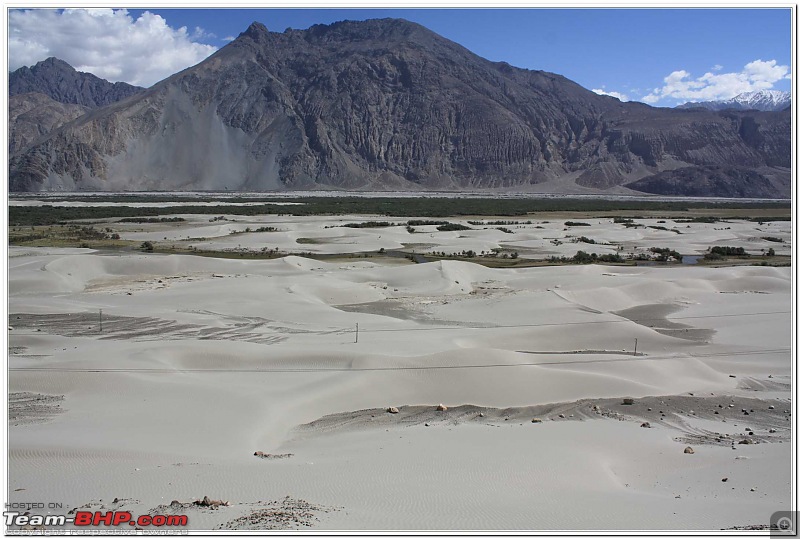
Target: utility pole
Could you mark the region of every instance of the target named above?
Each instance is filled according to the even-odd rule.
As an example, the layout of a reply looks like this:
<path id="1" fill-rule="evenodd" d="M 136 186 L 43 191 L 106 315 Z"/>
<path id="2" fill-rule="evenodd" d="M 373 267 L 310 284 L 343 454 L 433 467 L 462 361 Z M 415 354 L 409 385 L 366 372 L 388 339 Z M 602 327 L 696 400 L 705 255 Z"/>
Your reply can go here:
<path id="1" fill-rule="evenodd" d="M 355 341 L 355 343 L 358 343 L 358 339 L 359 327 L 358 323 L 356 323 Z"/>
<path id="2" fill-rule="evenodd" d="M 638 338 L 635 338 L 635 343 L 634 356 L 638 355 L 637 354 L 638 342 Z"/>

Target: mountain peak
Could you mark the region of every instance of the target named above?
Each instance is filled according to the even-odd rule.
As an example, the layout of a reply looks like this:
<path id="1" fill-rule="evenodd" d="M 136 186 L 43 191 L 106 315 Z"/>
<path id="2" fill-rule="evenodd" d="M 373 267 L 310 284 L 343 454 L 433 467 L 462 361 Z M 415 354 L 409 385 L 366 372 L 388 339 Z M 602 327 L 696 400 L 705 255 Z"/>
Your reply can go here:
<path id="1" fill-rule="evenodd" d="M 247 35 L 252 37 L 269 33 L 268 28 L 263 24 L 257 21 L 250 24 L 246 31 L 242 34 Z"/>
<path id="2" fill-rule="evenodd" d="M 393 42 L 408 40 L 412 35 L 415 39 L 425 36 L 433 36 L 437 35 L 420 25 L 401 18 L 382 18 L 380 19 L 371 19 L 360 21 L 344 20 L 328 24 L 319 24 L 311 26 L 306 31 L 307 39 L 324 42 L 356 42 L 374 40 Z"/>
<path id="3" fill-rule="evenodd" d="M 787 92 L 776 90 L 771 90 L 764 89 L 760 90 L 741 93 L 733 99 L 750 97 L 759 96 L 766 96 L 781 97 L 786 96 Z"/>
<path id="4" fill-rule="evenodd" d="M 745 104 L 746 103 L 761 103 L 782 104 L 790 101 L 790 93 L 777 90 L 760 90 L 756 91 L 742 93 L 736 96 L 729 101 Z"/>
<path id="5" fill-rule="evenodd" d="M 49 57 L 37 63 L 31 67 L 32 70 L 45 69 L 56 69 L 70 71 L 76 71 L 75 68 L 66 62 L 56 57 Z"/>
<path id="6" fill-rule="evenodd" d="M 778 111 L 784 110 L 787 106 L 791 104 L 791 93 L 777 90 L 768 90 L 767 89 L 741 93 L 730 99 L 725 100 L 701 102 L 689 102 L 679 106 L 676 108 L 694 108 L 699 107 L 717 111 L 726 109 L 743 110 Z"/>
<path id="7" fill-rule="evenodd" d="M 9 74 L 9 96 L 34 92 L 41 93 L 60 103 L 81 105 L 91 108 L 101 107 L 120 100 L 139 92 L 143 89 L 123 82 L 112 83 L 89 73 L 80 72 L 68 63 L 55 57 L 50 57 L 37 63 L 31 67 L 22 67 Z"/>

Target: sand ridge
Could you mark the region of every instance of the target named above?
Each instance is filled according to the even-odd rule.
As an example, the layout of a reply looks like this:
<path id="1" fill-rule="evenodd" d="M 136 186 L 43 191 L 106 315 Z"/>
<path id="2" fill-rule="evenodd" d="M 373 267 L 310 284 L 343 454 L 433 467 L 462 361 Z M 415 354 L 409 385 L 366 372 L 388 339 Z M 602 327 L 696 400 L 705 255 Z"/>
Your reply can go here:
<path id="1" fill-rule="evenodd" d="M 193 256 L 11 248 L 9 314 L 9 389 L 20 404 L 36 396 L 63 409 L 43 421 L 10 423 L 10 483 L 14 500 L 55 499 L 72 507 L 117 498 L 139 513 L 208 496 L 232 503 L 224 509 L 192 509 L 193 526 L 336 529 L 614 529 L 621 517 L 599 509 L 611 502 L 627 508 L 624 524 L 632 529 L 707 529 L 764 524 L 765 514 L 789 504 L 789 440 L 791 267 L 613 267 L 600 265 L 494 269 L 459 260 L 399 265 L 366 260 L 314 260 L 297 255 L 271 260 L 221 259 Z M 321 228 L 334 239 L 345 232 L 366 248 L 382 246 L 393 231 Z M 497 232 L 477 231 L 438 238 L 455 248 Z M 329 217 L 295 221 L 297 238 L 332 222 Z M 698 244 L 712 240 L 701 232 L 727 234 L 692 225 Z M 342 243 L 305 244 L 338 253 Z M 284 459 L 258 459 L 257 452 L 294 455 Z"/>

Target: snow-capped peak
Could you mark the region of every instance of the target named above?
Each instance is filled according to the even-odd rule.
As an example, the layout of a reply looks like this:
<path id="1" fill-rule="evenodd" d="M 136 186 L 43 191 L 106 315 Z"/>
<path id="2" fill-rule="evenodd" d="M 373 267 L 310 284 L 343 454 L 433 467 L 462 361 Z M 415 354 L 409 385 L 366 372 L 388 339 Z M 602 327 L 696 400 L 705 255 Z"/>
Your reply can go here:
<path id="1" fill-rule="evenodd" d="M 725 100 L 701 102 L 689 102 L 678 106 L 678 108 L 692 108 L 701 107 L 716 111 L 728 109 L 742 110 L 781 111 L 791 104 L 791 94 L 787 92 L 775 90 L 761 90 L 742 93 L 730 99 Z"/>
<path id="2" fill-rule="evenodd" d="M 784 108 L 789 105 L 791 96 L 789 92 L 774 90 L 758 90 L 760 91 L 747 92 L 737 95 L 729 101 L 746 105 L 751 105 L 752 108 L 762 110 L 762 107 L 769 107 L 773 110 L 780 108 Z"/>

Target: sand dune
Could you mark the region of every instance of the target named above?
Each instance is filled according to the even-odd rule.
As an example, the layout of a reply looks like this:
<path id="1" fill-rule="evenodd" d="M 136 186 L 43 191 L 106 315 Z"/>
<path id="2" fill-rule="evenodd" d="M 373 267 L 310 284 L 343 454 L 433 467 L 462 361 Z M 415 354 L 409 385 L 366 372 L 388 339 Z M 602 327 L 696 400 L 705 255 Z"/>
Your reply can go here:
<path id="1" fill-rule="evenodd" d="M 454 253 L 470 250 L 480 253 L 494 250 L 517 251 L 522 258 L 541 258 L 547 256 L 573 256 L 580 250 L 599 254 L 620 253 L 624 255 L 645 253 L 651 247 L 671 248 L 685 255 L 701 255 L 714 245 L 741 247 L 756 255 L 772 247 L 780 255 L 791 255 L 791 223 L 783 221 L 760 223 L 733 219 L 714 223 L 681 223 L 671 219 L 635 218 L 635 229 L 609 219 L 577 219 L 590 226 L 565 226 L 564 219 L 550 219 L 544 213 L 539 218 L 503 226 L 512 233 L 501 232 L 499 225 L 489 225 L 490 219 L 480 219 L 471 224 L 472 219 L 450 218 L 446 220 L 471 228 L 459 231 L 438 231 L 435 225 L 416 226 L 414 234 L 406 230 L 407 219 L 367 216 L 225 216 L 229 220 L 209 222 L 208 216 L 182 215 L 186 223 L 129 224 L 114 224 L 124 240 L 168 242 L 178 246 L 212 250 L 245 250 L 278 249 L 283 252 L 329 254 L 377 251 L 382 248 L 389 250 L 410 250 L 421 253 L 439 252 Z M 368 221 L 387 221 L 393 226 L 377 228 L 351 228 L 342 226 L 348 223 L 362 223 Z M 275 228 L 273 232 L 254 232 L 264 226 Z M 584 243 L 581 238 L 586 238 L 596 243 Z M 783 242 L 770 241 L 763 238 L 779 239 Z"/>
<path id="2" fill-rule="evenodd" d="M 272 260 L 232 260 L 180 255 L 122 254 L 10 248 L 9 389 L 33 420 L 10 424 L 10 484 L 13 500 L 53 499 L 73 507 L 121 498 L 136 513 L 205 496 L 232 501 L 217 511 L 191 509 L 191 528 L 212 529 L 251 514 L 270 500 L 300 499 L 320 508 L 315 526 L 321 529 L 710 529 L 766 523 L 772 511 L 789 508 L 789 408 L 791 364 L 791 268 L 743 267 L 613 267 L 600 265 L 497 269 L 455 260 L 402 266 L 364 261 L 319 261 L 294 255 Z M 315 218 L 285 234 L 286 243 L 311 231 L 335 241 L 301 246 L 339 253 L 345 236 L 364 249 L 403 244 L 405 229 L 323 229 L 332 218 Z M 564 224 L 506 234 L 488 230 L 446 233 L 437 249 L 531 244 Z M 653 241 L 656 232 L 676 241 L 707 245 L 712 239 L 693 223 L 686 233 L 625 229 L 625 242 Z M 718 443 L 714 432 L 743 437 L 747 425 L 758 444 Z M 597 239 L 610 239 L 618 224 L 591 220 Z M 226 234 L 232 224 L 195 225 L 205 235 Z M 60 405 L 58 414 L 40 410 L 30 395 L 41 395 L 41 406 Z M 254 458 L 255 451 L 293 456 L 275 460 Z M 619 405 L 624 397 L 637 399 L 636 407 Z M 438 402 L 449 406 L 448 416 L 435 411 Z M 692 456 L 682 453 L 688 443 L 697 450 Z M 590 408 L 595 399 L 604 412 Z"/>

